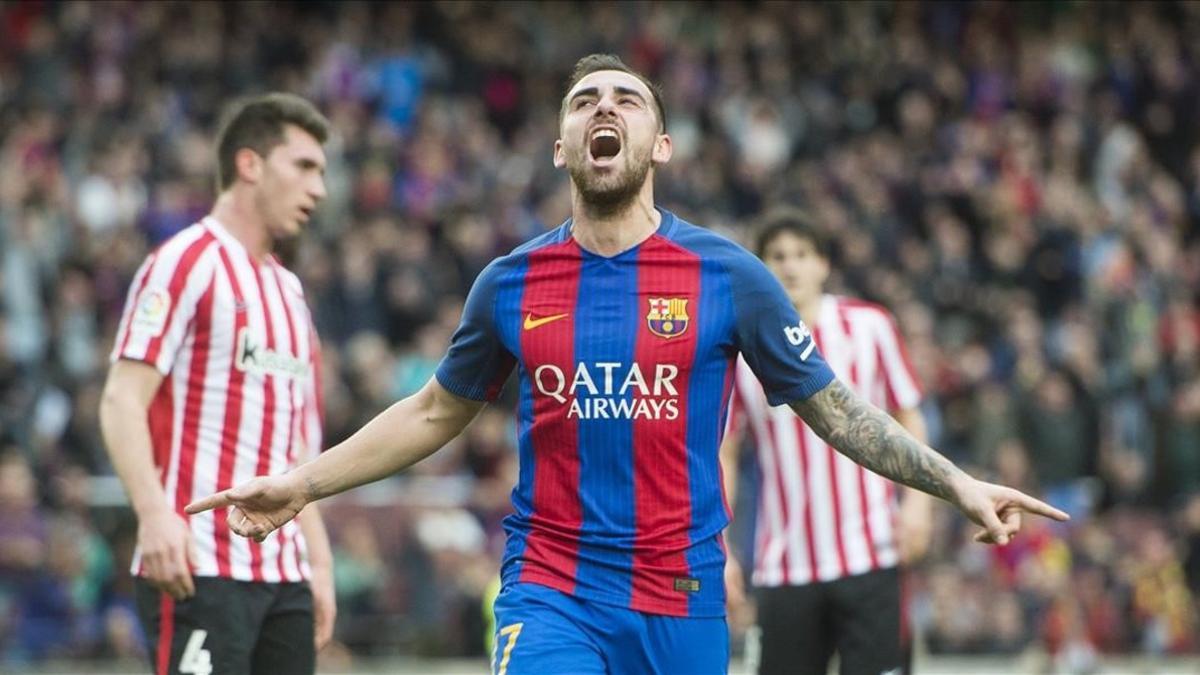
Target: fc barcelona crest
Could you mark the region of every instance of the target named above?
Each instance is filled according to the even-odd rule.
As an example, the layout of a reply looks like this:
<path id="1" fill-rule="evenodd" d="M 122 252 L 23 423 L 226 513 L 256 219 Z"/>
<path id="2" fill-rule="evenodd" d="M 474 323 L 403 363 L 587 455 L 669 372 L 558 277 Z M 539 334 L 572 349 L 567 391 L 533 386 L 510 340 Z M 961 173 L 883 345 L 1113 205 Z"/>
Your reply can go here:
<path id="1" fill-rule="evenodd" d="M 649 312 L 647 316 L 648 329 L 655 335 L 665 338 L 673 338 L 683 334 L 687 329 L 689 322 L 687 311 L 688 300 L 684 298 L 649 298 Z"/>

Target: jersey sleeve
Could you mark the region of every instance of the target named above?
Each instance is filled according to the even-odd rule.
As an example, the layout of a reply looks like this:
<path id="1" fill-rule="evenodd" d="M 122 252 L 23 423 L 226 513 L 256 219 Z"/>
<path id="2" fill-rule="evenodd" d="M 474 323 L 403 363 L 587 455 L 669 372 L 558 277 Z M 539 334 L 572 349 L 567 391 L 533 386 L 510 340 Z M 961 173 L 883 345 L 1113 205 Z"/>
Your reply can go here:
<path id="1" fill-rule="evenodd" d="M 875 337 L 880 370 L 885 386 L 889 406 L 892 411 L 915 408 L 920 405 L 922 393 L 904 343 L 894 319 L 888 312 L 881 310 Z"/>
<path id="2" fill-rule="evenodd" d="M 213 272 L 211 257 L 200 256 L 201 242 L 189 247 L 180 257 L 169 247 L 165 246 L 145 260 L 135 276 L 128 293 L 110 360 L 128 359 L 147 363 L 164 375 L 170 372 L 178 352 L 186 337 L 200 299 L 211 284 Z"/>
<path id="3" fill-rule="evenodd" d="M 515 358 L 501 341 L 494 315 L 495 300 L 502 273 L 499 260 L 492 263 L 480 273 L 468 295 L 459 326 L 452 337 L 450 345 L 435 374 L 437 381 L 450 392 L 458 396 L 478 401 L 492 401 L 497 398 L 515 363 Z"/>
<path id="4" fill-rule="evenodd" d="M 801 319 L 778 281 L 757 258 L 742 250 L 732 258 L 729 267 L 735 314 L 735 345 L 756 377 L 761 382 L 769 404 L 775 406 L 808 398 L 828 385 L 834 378 L 834 374 L 816 348 L 812 335 Z"/>

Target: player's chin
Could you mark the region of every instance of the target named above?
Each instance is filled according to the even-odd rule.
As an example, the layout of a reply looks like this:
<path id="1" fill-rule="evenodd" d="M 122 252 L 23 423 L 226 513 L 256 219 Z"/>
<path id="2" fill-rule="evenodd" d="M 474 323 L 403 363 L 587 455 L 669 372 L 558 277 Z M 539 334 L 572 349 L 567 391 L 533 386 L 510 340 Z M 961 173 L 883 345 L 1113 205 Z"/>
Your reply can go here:
<path id="1" fill-rule="evenodd" d="M 307 218 L 302 216 L 282 219 L 276 229 L 277 238 L 288 239 L 298 236 L 302 231 L 308 222 Z"/>
<path id="2" fill-rule="evenodd" d="M 589 187 L 594 191 L 600 192 L 621 190 L 630 180 L 628 169 L 615 163 L 603 165 L 594 165 L 589 163 L 586 174 L 588 178 Z"/>

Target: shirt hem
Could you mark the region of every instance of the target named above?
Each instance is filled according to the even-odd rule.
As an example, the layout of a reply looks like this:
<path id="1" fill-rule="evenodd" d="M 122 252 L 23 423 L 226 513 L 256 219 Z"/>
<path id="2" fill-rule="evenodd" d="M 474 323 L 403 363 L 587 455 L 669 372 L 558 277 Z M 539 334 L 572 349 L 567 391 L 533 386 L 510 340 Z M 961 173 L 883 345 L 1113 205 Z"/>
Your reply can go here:
<path id="1" fill-rule="evenodd" d="M 725 603 L 688 601 L 688 611 L 682 613 L 671 606 L 650 601 L 643 601 L 643 608 L 632 608 L 627 598 L 585 590 L 567 590 L 545 578 L 534 577 L 523 579 L 517 573 L 515 578 L 505 579 L 504 585 L 508 586 L 523 583 L 534 584 L 561 592 L 572 597 L 651 615 L 685 618 L 722 618 L 726 616 Z"/>
<path id="2" fill-rule="evenodd" d="M 827 367 L 823 373 L 818 374 L 808 381 L 804 383 L 780 392 L 776 392 L 767 394 L 769 405 L 773 407 L 798 401 L 806 400 L 829 385 L 835 378 L 833 371 Z"/>
<path id="3" fill-rule="evenodd" d="M 119 353 L 110 356 L 109 359 L 110 364 L 114 364 L 119 361 L 123 360 L 142 363 L 150 366 L 165 377 L 171 373 L 169 366 L 165 369 L 157 364 L 158 359 L 151 359 L 146 356 L 135 356 L 124 353 Z"/>
<path id="4" fill-rule="evenodd" d="M 464 385 L 447 377 L 439 371 L 435 373 L 435 378 L 441 386 L 451 393 L 459 397 L 481 402 L 486 402 L 490 399 L 486 396 L 486 391 L 479 387 L 468 385 Z"/>

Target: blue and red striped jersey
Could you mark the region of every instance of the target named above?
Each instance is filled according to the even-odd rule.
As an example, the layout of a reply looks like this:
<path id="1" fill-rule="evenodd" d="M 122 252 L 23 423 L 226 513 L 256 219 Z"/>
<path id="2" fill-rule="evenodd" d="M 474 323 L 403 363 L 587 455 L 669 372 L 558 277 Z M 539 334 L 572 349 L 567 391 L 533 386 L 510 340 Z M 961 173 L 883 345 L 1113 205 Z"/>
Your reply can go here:
<path id="1" fill-rule="evenodd" d="M 492 262 L 476 280 L 465 305 L 462 321 L 435 376 L 453 394 L 476 400 L 494 400 L 514 365 L 518 368 L 519 481 L 512 494 L 514 513 L 505 520 L 508 541 L 502 568 L 503 582 L 534 582 L 583 598 L 656 614 L 711 617 L 724 615 L 724 550 L 721 532 L 729 520 L 717 456 L 739 351 L 761 381 L 772 405 L 808 398 L 834 378 L 780 284 L 757 258 L 733 242 L 662 211 L 658 231 L 636 247 L 609 258 L 584 251 L 571 237 L 571 220 Z"/>

